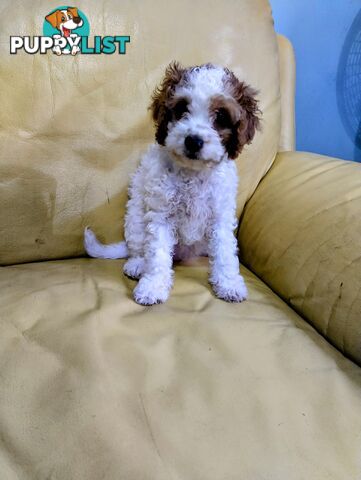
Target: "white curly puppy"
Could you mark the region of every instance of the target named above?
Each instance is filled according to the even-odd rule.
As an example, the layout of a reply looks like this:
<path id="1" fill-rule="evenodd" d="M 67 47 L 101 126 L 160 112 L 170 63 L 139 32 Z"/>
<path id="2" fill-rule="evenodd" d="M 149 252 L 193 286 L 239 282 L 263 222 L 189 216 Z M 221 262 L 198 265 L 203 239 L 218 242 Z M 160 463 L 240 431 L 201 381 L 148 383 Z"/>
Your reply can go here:
<path id="1" fill-rule="evenodd" d="M 156 144 L 152 145 L 142 159 L 131 181 L 125 221 L 125 242 L 109 245 L 101 245 L 89 228 L 85 230 L 84 247 L 90 256 L 104 258 L 129 258 L 124 266 L 124 273 L 128 276 L 139 280 L 134 290 L 134 299 L 139 304 L 150 305 L 167 301 L 173 280 L 173 259 L 180 260 L 196 255 L 208 255 L 210 260 L 210 282 L 217 297 L 232 302 L 239 302 L 246 299 L 247 291 L 243 278 L 240 274 L 236 239 L 233 232 L 237 225 L 236 210 L 237 172 L 234 160 L 246 144 L 251 143 L 259 123 L 259 111 L 254 89 L 239 81 L 230 70 L 209 64 L 185 69 L 173 62 L 166 70 L 164 79 L 153 95 L 150 107 L 156 128 Z"/>

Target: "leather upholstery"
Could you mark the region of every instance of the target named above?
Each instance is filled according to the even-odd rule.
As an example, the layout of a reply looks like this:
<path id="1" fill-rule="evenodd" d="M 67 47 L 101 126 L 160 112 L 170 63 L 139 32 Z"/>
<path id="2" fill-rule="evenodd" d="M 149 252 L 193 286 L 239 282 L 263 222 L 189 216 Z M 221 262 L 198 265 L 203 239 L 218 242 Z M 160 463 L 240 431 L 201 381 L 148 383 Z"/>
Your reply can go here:
<path id="1" fill-rule="evenodd" d="M 361 418 L 361 369 L 348 360 L 291 309 L 257 277 L 246 269 L 242 269 L 249 292 L 249 299 L 241 304 L 228 304 L 215 298 L 207 281 L 207 261 L 201 259 L 196 264 L 176 267 L 175 285 L 168 303 L 150 308 L 139 307 L 130 296 L 134 282 L 121 275 L 122 262 L 82 258 L 11 266 L 0 269 L 1 312 L 0 359 L 0 429 L 2 436 L 0 463 L 1 478 L 8 480 L 119 480 L 190 480 L 268 479 L 287 480 L 320 479 L 357 480 L 361 469 L 360 444 Z"/>
<path id="2" fill-rule="evenodd" d="M 291 42 L 285 37 L 281 35 L 277 35 L 279 52 L 280 76 L 281 102 L 281 129 L 279 146 L 278 151 L 281 152 L 295 150 L 295 91 L 296 69 L 294 51 Z"/>
<path id="3" fill-rule="evenodd" d="M 361 365 L 361 296 L 360 283 L 361 259 L 361 165 L 312 154 L 291 152 L 279 154 L 272 168 L 260 185 L 246 208 L 240 230 L 239 240 L 243 260 L 252 270 L 344 353 Z"/>

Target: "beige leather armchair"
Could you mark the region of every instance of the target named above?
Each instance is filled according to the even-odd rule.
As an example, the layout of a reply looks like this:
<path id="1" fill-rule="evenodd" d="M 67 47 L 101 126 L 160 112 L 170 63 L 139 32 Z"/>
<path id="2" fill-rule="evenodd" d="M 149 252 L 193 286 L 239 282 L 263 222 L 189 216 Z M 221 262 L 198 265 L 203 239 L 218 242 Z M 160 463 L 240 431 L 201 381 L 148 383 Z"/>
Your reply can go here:
<path id="1" fill-rule="evenodd" d="M 0 377 L 0 478 L 6 480 L 228 480 L 235 479 L 300 480 L 308 479 L 359 480 L 361 473 L 361 214 L 361 167 L 357 164 L 306 153 L 294 152 L 294 55 L 288 40 L 275 35 L 270 8 L 266 0 L 174 2 L 133 0 L 78 3 L 89 19 L 92 35 L 128 34 L 131 38 L 126 55 L 80 55 L 72 56 L 9 54 L 9 35 L 39 35 L 50 5 L 42 1 L 30 6 L 22 0 L 4 2 L 0 23 L 1 41 L 0 178 Z M 208 284 L 206 258 L 189 265 L 177 265 L 173 292 L 168 303 L 145 309 L 134 303 L 131 296 L 133 282 L 121 275 L 122 262 L 84 258 L 82 228 L 90 223 L 106 242 L 120 238 L 128 178 L 154 133 L 147 111 L 148 100 L 167 63 L 175 58 L 187 65 L 209 61 L 227 65 L 259 90 L 264 127 L 253 143 L 237 160 L 240 177 L 238 210 L 241 221 L 238 234 L 243 273 L 251 295 L 243 304 L 228 304 L 215 298 Z"/>

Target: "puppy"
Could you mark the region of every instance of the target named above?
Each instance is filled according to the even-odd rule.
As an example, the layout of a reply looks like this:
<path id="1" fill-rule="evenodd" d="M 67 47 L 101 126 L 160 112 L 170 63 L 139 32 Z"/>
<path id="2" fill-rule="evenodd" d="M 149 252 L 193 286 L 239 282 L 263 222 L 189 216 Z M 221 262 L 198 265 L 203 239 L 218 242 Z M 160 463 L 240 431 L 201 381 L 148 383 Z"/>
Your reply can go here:
<path id="1" fill-rule="evenodd" d="M 65 37 L 77 37 L 76 33 L 72 33 L 73 30 L 82 26 L 83 22 L 78 13 L 78 9 L 74 7 L 69 7 L 63 10 L 59 10 L 59 9 L 48 15 L 45 18 L 53 27 L 60 31 L 61 35 L 54 35 L 54 38 L 62 36 Z M 74 55 L 81 50 L 79 46 L 74 45 L 71 50 L 71 54 Z M 59 46 L 55 46 L 53 50 L 57 55 L 61 55 L 62 52 Z M 64 53 L 69 53 L 69 50 L 64 50 Z"/>
<path id="2" fill-rule="evenodd" d="M 124 266 L 124 274 L 139 281 L 134 290 L 134 298 L 137 303 L 147 305 L 165 302 L 168 298 L 173 282 L 172 260 L 181 260 L 197 255 L 208 255 L 210 262 L 210 282 L 217 297 L 230 302 L 240 302 L 247 298 L 247 291 L 243 278 L 240 274 L 236 239 L 233 233 L 237 225 L 236 210 L 237 174 L 235 160 L 246 144 L 250 144 L 260 123 L 258 104 L 255 90 L 241 81 L 228 69 L 210 64 L 188 68 L 183 68 L 174 61 L 166 70 L 164 79 L 154 92 L 150 107 L 156 130 L 156 144 L 152 145 L 142 159 L 131 181 L 125 219 L 125 242 L 109 245 L 101 245 L 90 228 L 85 229 L 84 245 L 89 256 L 105 258 L 129 258 Z"/>

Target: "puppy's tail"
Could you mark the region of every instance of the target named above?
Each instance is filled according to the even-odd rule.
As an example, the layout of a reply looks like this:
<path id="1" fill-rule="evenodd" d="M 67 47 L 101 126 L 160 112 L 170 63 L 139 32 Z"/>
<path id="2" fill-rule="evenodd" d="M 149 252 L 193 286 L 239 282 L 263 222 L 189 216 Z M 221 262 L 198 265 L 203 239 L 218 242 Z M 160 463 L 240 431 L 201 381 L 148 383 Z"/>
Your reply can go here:
<path id="1" fill-rule="evenodd" d="M 128 254 L 128 250 L 125 241 L 120 242 L 107 245 L 105 245 L 99 242 L 95 235 L 89 227 L 86 227 L 84 231 L 84 246 L 86 251 L 89 256 L 96 258 L 112 259 L 127 258 Z"/>

